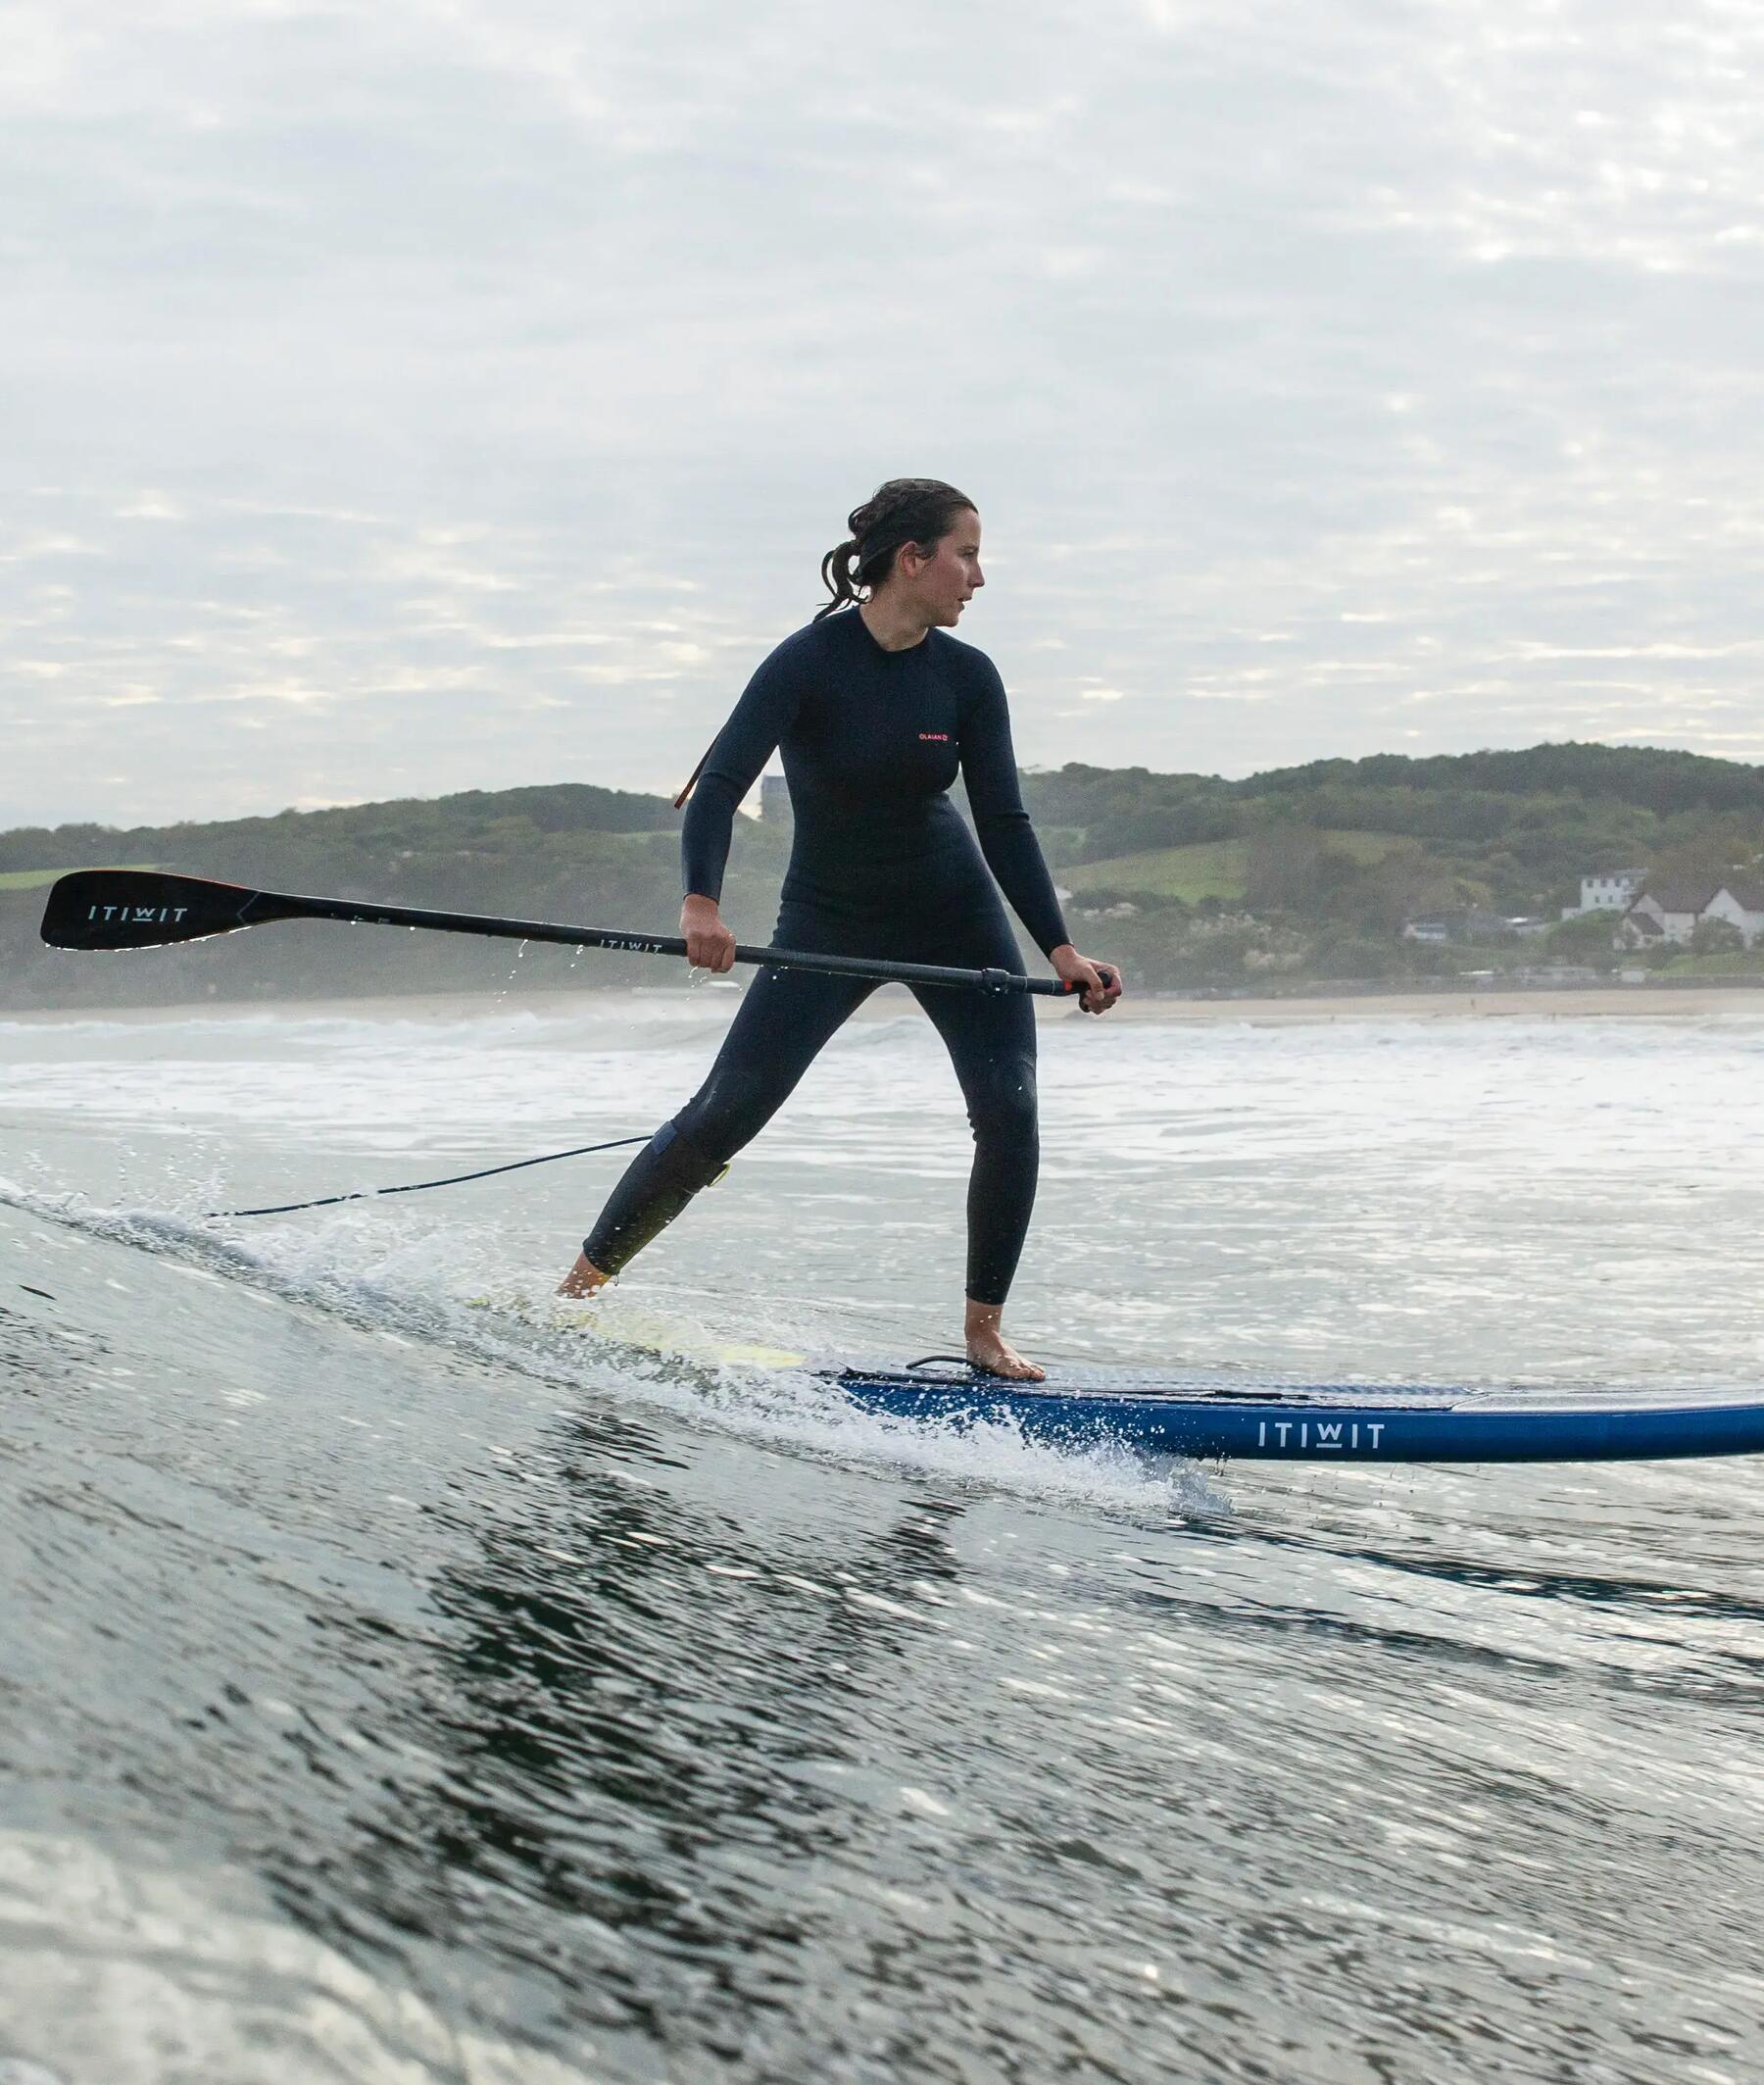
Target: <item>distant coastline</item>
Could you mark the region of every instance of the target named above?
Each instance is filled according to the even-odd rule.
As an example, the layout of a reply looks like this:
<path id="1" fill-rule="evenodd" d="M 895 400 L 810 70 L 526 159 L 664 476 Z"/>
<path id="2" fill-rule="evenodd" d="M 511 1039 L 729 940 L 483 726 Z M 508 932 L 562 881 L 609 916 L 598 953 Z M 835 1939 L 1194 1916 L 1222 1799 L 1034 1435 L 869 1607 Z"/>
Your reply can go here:
<path id="1" fill-rule="evenodd" d="M 1660 749 L 1568 744 L 1471 755 L 1319 762 L 1238 779 L 1081 766 L 1023 773 L 1023 788 L 1078 946 L 1122 968 L 1131 991 L 1232 1004 L 1438 994 L 1456 1003 L 1487 990 L 1544 994 L 1632 989 L 1644 1000 L 1704 987 L 1740 992 L 1764 980 L 1764 769 Z M 678 930 L 680 819 L 670 800 L 571 782 L 161 827 L 70 826 L 0 831 L 0 1009 L 34 1009 L 444 994 L 655 982 L 664 974 L 649 957 L 528 949 L 458 935 L 342 934 L 333 925 L 297 922 L 156 952 L 150 960 L 69 958 L 38 939 L 44 885 L 67 869 L 128 863 L 275 889 L 664 935 Z M 792 844 L 787 793 L 772 787 L 761 819 L 741 819 L 722 893 L 724 915 L 749 941 L 769 931 Z"/>

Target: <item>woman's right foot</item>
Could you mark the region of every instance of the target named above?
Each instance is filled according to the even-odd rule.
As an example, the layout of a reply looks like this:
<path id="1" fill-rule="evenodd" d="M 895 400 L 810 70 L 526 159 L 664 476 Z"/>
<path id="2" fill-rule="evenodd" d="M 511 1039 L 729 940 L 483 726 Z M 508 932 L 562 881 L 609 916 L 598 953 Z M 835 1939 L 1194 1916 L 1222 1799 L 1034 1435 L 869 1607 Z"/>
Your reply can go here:
<path id="1" fill-rule="evenodd" d="M 969 1297 L 965 1303 L 964 1351 L 971 1366 L 999 1376 L 1016 1380 L 1039 1381 L 1045 1379 L 1046 1369 L 1023 1357 L 1003 1335 L 1001 1325 L 1003 1306 L 980 1303 Z"/>
<path id="2" fill-rule="evenodd" d="M 971 1366 L 991 1374 L 1013 1380 L 1044 1381 L 1047 1370 L 1024 1357 L 995 1329 L 978 1335 L 970 1334 L 965 1341 L 966 1357 Z"/>
<path id="3" fill-rule="evenodd" d="M 555 1293 L 573 1300 L 592 1296 L 611 1278 L 598 1268 L 583 1255 L 580 1255 Z"/>

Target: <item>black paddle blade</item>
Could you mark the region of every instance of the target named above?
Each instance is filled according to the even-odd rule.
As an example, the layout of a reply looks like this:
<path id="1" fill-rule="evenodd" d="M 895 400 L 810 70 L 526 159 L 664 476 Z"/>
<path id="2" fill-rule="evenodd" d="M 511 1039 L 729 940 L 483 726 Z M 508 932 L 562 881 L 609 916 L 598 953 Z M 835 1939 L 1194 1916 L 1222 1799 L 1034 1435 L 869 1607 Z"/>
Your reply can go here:
<path id="1" fill-rule="evenodd" d="M 168 873 L 121 869 L 87 869 L 61 876 L 51 888 L 40 930 L 44 943 L 67 950 L 103 951 L 163 945 L 198 939 L 293 914 L 293 910 L 271 896 L 239 886 Z"/>

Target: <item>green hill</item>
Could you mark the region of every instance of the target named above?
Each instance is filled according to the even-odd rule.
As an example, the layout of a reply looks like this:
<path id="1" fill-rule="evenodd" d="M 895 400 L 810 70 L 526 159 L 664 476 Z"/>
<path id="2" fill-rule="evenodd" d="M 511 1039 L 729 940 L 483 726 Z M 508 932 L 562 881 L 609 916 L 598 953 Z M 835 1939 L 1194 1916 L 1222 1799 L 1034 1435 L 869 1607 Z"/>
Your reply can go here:
<path id="1" fill-rule="evenodd" d="M 1060 867 L 1060 884 L 1079 893 L 1104 891 L 1126 898 L 1149 896 L 1175 899 L 1192 906 L 1207 898 L 1242 900 L 1247 894 L 1253 869 L 1253 843 L 1248 839 L 1229 839 L 1149 851 Z M 1396 853 L 1418 849 L 1419 841 L 1389 834 L 1321 829 L 1316 834 L 1322 848 L 1357 865 L 1371 866 Z"/>
<path id="2" fill-rule="evenodd" d="M 678 817 L 667 800 L 573 783 L 353 806 L 266 818 L 120 829 L 88 824 L 0 832 L 0 1007 L 182 1003 L 191 1000 L 507 988 L 655 977 L 655 960 L 598 954 L 587 973 L 567 951 L 531 949 L 517 961 L 510 946 L 442 935 L 344 934 L 323 925 L 293 923 L 183 947 L 94 960 L 40 947 L 41 885 L 74 867 L 143 864 L 263 887 L 662 932 L 678 927 Z M 745 819 L 728 879 L 728 907 L 749 925 L 768 923 L 787 850 L 785 835 Z"/>
<path id="3" fill-rule="evenodd" d="M 1077 766 L 1024 775 L 1024 792 L 1058 880 L 1074 892 L 1073 929 L 1152 985 L 1241 979 L 1248 969 L 1356 977 L 1458 966 L 1463 954 L 1402 941 L 1402 920 L 1418 912 L 1457 908 L 1553 918 L 1576 900 L 1583 873 L 1631 866 L 1677 877 L 1757 872 L 1764 856 L 1764 768 L 1657 749 L 1567 744 L 1418 760 L 1396 756 L 1319 762 L 1239 779 Z M 196 999 L 543 986 L 659 975 L 653 960 L 532 950 L 517 960 L 506 946 L 448 936 L 341 933 L 323 925 L 290 924 L 188 947 L 97 961 L 43 950 L 36 935 L 43 884 L 68 868 L 141 863 L 266 887 L 670 932 L 678 914 L 678 817 L 665 799 L 574 783 L 371 803 L 276 817 L 119 829 L 90 824 L 0 831 L 0 1006 L 17 1007 L 172 1003 Z M 767 934 L 788 849 L 788 828 L 741 819 L 724 895 L 724 911 L 747 940 Z M 1123 896 L 1138 916 L 1086 920 Z M 1595 934 L 1579 954 L 1609 959 Z"/>

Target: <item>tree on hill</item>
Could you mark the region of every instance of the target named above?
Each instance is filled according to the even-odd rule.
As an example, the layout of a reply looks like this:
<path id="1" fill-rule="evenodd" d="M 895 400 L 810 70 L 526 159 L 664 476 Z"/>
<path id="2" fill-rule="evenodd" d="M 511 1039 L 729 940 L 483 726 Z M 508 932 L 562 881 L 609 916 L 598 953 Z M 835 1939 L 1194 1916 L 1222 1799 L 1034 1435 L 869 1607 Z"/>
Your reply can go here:
<path id="1" fill-rule="evenodd" d="M 1717 917 L 1699 919 L 1692 931 L 1690 945 L 1692 953 L 1698 955 L 1722 955 L 1741 953 L 1747 945 L 1739 926 L 1729 919 Z"/>
<path id="2" fill-rule="evenodd" d="M 1291 822 L 1258 826 L 1250 836 L 1245 878 L 1245 901 L 1257 912 L 1273 909 L 1297 911 L 1306 909 L 1322 883 L 1325 847 L 1315 826 Z"/>
<path id="3" fill-rule="evenodd" d="M 1663 817 L 1687 809 L 1764 811 L 1764 769 L 1666 748 L 1621 747 L 1570 741 L 1528 748 L 1425 757 L 1378 755 L 1356 761 L 1333 760 L 1259 774 L 1237 786 L 1246 794 L 1264 795 L 1298 788 L 1307 794 L 1332 783 L 1359 787 L 1490 792 L 1500 795 L 1570 794 L 1622 801 Z"/>
<path id="4" fill-rule="evenodd" d="M 1738 878 L 1750 880 L 1764 838 L 1764 830 L 1741 819 L 1724 819 L 1696 827 L 1684 820 L 1674 820 L 1671 837 L 1651 854 L 1646 868 L 1649 882 L 1713 886 Z"/>
<path id="5" fill-rule="evenodd" d="M 1548 956 L 1569 963 L 1596 963 L 1613 955 L 1613 943 L 1620 917 L 1615 911 L 1593 911 L 1561 920 L 1549 930 L 1545 944 Z"/>

